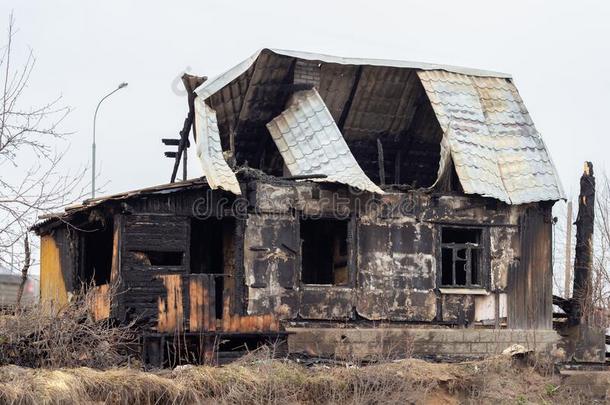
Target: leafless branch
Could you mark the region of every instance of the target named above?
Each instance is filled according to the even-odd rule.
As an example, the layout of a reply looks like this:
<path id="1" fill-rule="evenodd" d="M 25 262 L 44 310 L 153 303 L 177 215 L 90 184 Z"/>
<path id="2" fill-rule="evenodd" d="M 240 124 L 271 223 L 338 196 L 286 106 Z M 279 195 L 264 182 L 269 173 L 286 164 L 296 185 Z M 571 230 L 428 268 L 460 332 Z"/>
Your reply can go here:
<path id="1" fill-rule="evenodd" d="M 605 173 L 597 178 L 595 223 L 594 238 L 594 255 L 592 281 L 592 304 L 595 312 L 593 318 L 599 327 L 608 327 L 608 319 L 607 314 L 610 309 L 609 305 L 610 301 L 610 180 Z"/>
<path id="2" fill-rule="evenodd" d="M 24 253 L 25 257 L 24 260 L 24 264 L 21 273 L 21 279 L 16 299 L 16 306 L 20 307 L 23 294 L 26 283 L 28 279 L 28 274 L 29 268 L 31 264 L 31 254 L 28 235 L 26 232 L 25 239 Z"/>
<path id="3" fill-rule="evenodd" d="M 84 183 L 86 169 L 67 172 L 63 170 L 68 145 L 66 137 L 70 134 L 61 129 L 61 124 L 70 111 L 68 107 L 62 105 L 62 96 L 35 106 L 28 102 L 28 84 L 33 73 L 36 61 L 32 49 L 27 49 L 23 57 L 15 48 L 15 20 L 12 13 L 8 20 L 5 45 L 0 51 L 0 136 L 0 266 L 12 263 L 14 267 L 29 268 L 30 242 L 23 243 L 28 227 L 32 225 L 40 214 L 56 211 L 83 198 L 87 192 L 88 185 Z"/>

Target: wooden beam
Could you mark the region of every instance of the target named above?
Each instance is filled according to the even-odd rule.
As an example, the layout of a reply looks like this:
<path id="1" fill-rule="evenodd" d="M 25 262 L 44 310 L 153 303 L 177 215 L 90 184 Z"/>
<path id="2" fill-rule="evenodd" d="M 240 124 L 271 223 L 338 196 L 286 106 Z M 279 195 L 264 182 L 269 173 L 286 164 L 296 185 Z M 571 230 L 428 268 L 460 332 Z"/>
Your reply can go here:
<path id="1" fill-rule="evenodd" d="M 182 162 L 183 166 L 183 176 L 182 180 L 185 181 L 187 180 L 187 155 L 186 150 L 183 154 Z"/>
<path id="2" fill-rule="evenodd" d="M 176 178 L 181 159 L 183 163 L 183 180 L 186 180 L 187 176 L 187 168 L 186 149 L 189 145 L 188 137 L 191 127 L 193 128 L 193 139 L 196 140 L 196 135 L 194 117 L 194 102 L 195 96 L 194 89 L 206 81 L 208 77 L 201 77 L 185 74 L 182 77 L 182 81 L 186 91 L 189 111 L 183 124 L 183 128 L 180 132 L 180 140 L 171 176 L 170 183 L 174 183 Z"/>
<path id="3" fill-rule="evenodd" d="M 571 253 L 572 231 L 572 201 L 568 201 L 567 206 L 566 234 L 565 257 L 565 266 L 564 289 L 564 298 L 569 299 L 571 295 L 572 279 L 572 264 Z"/>
<path id="4" fill-rule="evenodd" d="M 385 185 L 385 168 L 384 157 L 383 146 L 381 142 L 380 138 L 377 138 L 377 147 L 378 157 L 379 175 L 380 185 Z"/>
<path id="5" fill-rule="evenodd" d="M 175 159 L 171 177 L 170 179 L 170 183 L 174 183 L 176 178 L 183 152 L 187 146 L 189 130 L 193 122 L 194 114 L 190 110 L 183 124 L 183 128 L 180 132 L 180 141 L 177 152 L 175 156 Z"/>
<path id="6" fill-rule="evenodd" d="M 350 93 L 344 105 L 340 116 L 337 122 L 337 126 L 343 134 L 343 129 L 351 108 L 352 103 L 358 87 L 362 73 L 363 68 L 361 64 L 357 69 L 355 74 Z"/>
<path id="7" fill-rule="evenodd" d="M 401 164 L 401 150 L 399 149 L 396 154 L 395 158 L 394 167 L 394 184 L 401 184 L 400 174 Z"/>
<path id="8" fill-rule="evenodd" d="M 190 75 L 185 73 L 181 78 L 184 86 L 187 93 L 187 99 L 189 111 L 194 113 L 194 100 L 196 96 L 194 90 L 202 84 L 207 80 L 207 76 L 198 76 Z M 193 138 L 196 142 L 196 132 L 194 126 L 194 119 L 193 121 Z"/>

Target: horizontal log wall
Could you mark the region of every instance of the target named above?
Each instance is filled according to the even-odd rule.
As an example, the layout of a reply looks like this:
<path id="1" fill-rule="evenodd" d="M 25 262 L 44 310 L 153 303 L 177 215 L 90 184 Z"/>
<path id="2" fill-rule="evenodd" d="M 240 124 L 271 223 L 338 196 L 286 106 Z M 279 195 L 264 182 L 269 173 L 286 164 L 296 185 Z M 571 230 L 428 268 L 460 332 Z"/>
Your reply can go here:
<path id="1" fill-rule="evenodd" d="M 367 320 L 461 325 L 475 322 L 529 328 L 547 328 L 550 323 L 550 264 L 551 228 L 548 221 L 550 205 L 509 206 L 495 200 L 478 197 L 411 192 L 389 193 L 382 196 L 352 193 L 346 187 L 330 184 L 252 181 L 247 188 L 248 213 L 234 211 L 227 193 L 193 190 L 133 199 L 122 207 L 124 214 L 115 214 L 115 248 L 120 254 L 113 256 L 113 278 L 120 281 L 124 292 L 119 299 L 122 319 L 141 319 L 152 327 L 169 328 L 172 321 L 159 318 L 160 308 L 178 308 L 180 299 L 169 305 L 168 288 L 163 278 L 179 276 L 182 296 L 182 327 L 186 330 L 219 330 L 242 331 L 276 330 L 280 320 L 343 321 Z M 349 222 L 349 284 L 341 286 L 303 284 L 300 279 L 301 267 L 299 225 L 300 215 L 343 218 Z M 232 257 L 230 266 L 225 265 L 232 276 L 224 280 L 222 315 L 205 316 L 214 301 L 209 295 L 216 291 L 190 278 L 190 221 L 202 206 L 205 212 L 220 216 L 236 215 L 232 238 L 227 239 L 231 247 L 225 254 Z M 438 276 L 440 272 L 440 231 L 445 226 L 474 226 L 482 228 L 485 241 L 486 293 L 482 295 L 463 293 L 448 294 L 440 291 Z M 183 256 L 180 265 L 160 266 L 144 263 L 133 253 L 145 251 L 182 252 Z M 534 307 L 534 313 L 526 315 L 522 306 Z"/>

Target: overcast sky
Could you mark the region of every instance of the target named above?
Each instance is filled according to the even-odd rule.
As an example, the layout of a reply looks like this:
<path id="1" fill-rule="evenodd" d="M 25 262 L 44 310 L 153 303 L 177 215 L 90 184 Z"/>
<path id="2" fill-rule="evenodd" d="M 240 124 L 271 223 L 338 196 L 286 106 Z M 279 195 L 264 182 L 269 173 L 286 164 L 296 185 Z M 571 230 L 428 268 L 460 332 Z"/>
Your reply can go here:
<path id="1" fill-rule="evenodd" d="M 130 84 L 104 103 L 98 116 L 97 145 L 101 182 L 108 182 L 104 191 L 110 193 L 168 182 L 173 161 L 163 157 L 164 148 L 159 139 L 177 136 L 187 111 L 184 94 L 176 94 L 176 80 L 184 71 L 211 76 L 221 73 L 263 47 L 301 50 L 347 56 L 393 59 L 451 64 L 511 73 L 538 129 L 545 141 L 555 162 L 567 193 L 575 196 L 584 160 L 593 160 L 599 173 L 604 166 L 610 143 L 610 3 L 603 1 L 401 1 L 222 1 L 145 2 L 117 1 L 3 1 L 0 5 L 0 25 L 5 31 L 10 11 L 14 11 L 18 31 L 15 46 L 22 57 L 27 46 L 33 48 L 37 61 L 27 97 L 33 103 L 41 103 L 61 94 L 65 103 L 75 109 L 63 124 L 63 129 L 71 132 L 70 165 L 74 167 L 89 165 L 93 113 L 98 100 L 124 80 Z M 191 148 L 189 178 L 201 175 Z"/>

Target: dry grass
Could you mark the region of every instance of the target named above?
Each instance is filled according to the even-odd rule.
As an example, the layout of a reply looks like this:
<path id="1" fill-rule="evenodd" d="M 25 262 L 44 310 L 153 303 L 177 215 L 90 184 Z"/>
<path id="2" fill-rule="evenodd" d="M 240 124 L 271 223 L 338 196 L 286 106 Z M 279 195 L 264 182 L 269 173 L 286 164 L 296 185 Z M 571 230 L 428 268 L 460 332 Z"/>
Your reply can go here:
<path id="1" fill-rule="evenodd" d="M 527 364 L 517 364 L 509 358 L 497 357 L 482 361 L 453 364 L 437 364 L 411 359 L 358 367 L 322 366 L 307 368 L 292 362 L 272 359 L 265 352 L 252 355 L 226 367 L 184 366 L 171 370 L 148 372 L 124 368 L 103 371 L 87 368 L 55 369 L 27 369 L 14 366 L 0 367 L 0 402 L 9 404 L 54 403 L 181 404 L 194 403 L 285 404 L 334 403 L 372 404 L 383 403 L 568 403 L 572 404 L 591 403 L 592 399 L 584 393 L 562 387 L 559 376 L 542 374 L 537 368 Z"/>
<path id="2" fill-rule="evenodd" d="M 368 365 L 356 359 L 347 363 L 306 367 L 293 361 L 273 359 L 273 348 L 263 348 L 226 367 L 196 366 L 182 366 L 175 369 L 146 372 L 136 368 L 114 367 L 127 361 L 126 354 L 134 336 L 128 327 L 111 328 L 107 323 L 93 321 L 87 311 L 88 297 L 85 293 L 60 310 L 38 306 L 0 317 L 0 365 L 0 404 L 72 404 L 95 403 L 126 404 L 188 404 L 192 403 L 249 404 L 311 404 L 450 403 L 568 403 L 572 405 L 590 403 L 595 399 L 585 392 L 562 386 L 562 379 L 553 373 L 553 364 L 545 359 L 514 360 L 504 355 L 481 361 L 452 364 L 436 364 L 414 359 L 394 360 L 394 356 L 367 359 Z M 394 350 L 385 341 L 376 342 L 391 354 Z"/>
<path id="3" fill-rule="evenodd" d="M 97 368 L 106 368 L 127 363 L 130 346 L 136 337 L 129 326 L 111 327 L 107 321 L 95 321 L 88 312 L 89 301 L 93 299 L 92 293 L 83 293 L 74 296 L 70 303 L 60 308 L 53 308 L 41 303 L 32 306 L 9 309 L 0 315 L 0 365 L 10 364 L 28 367 L 50 367 L 50 368 L 83 366 Z"/>

